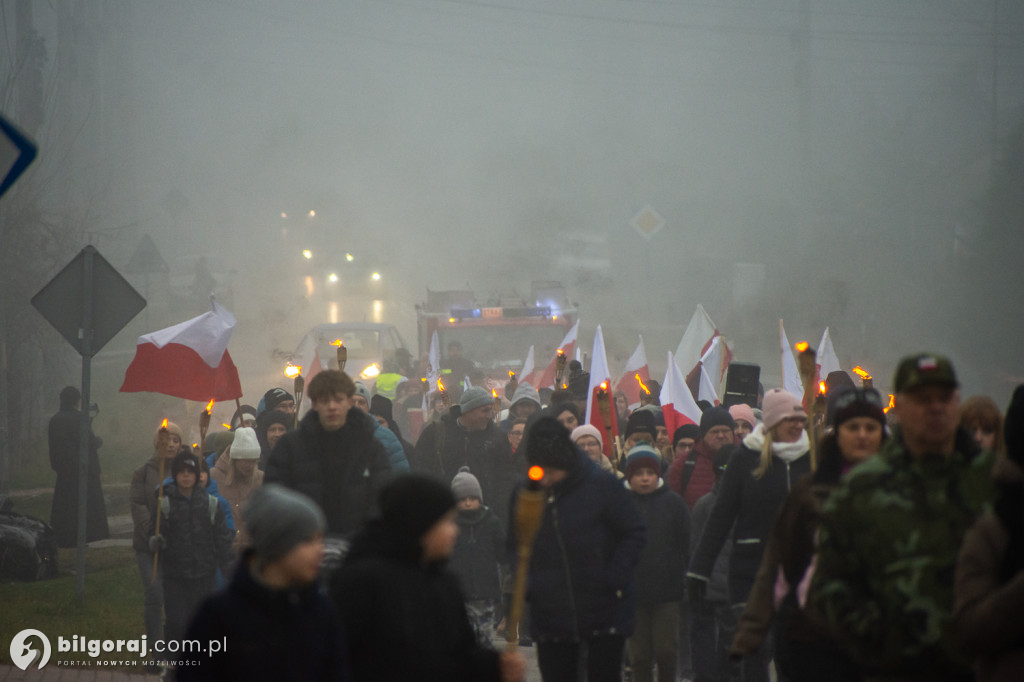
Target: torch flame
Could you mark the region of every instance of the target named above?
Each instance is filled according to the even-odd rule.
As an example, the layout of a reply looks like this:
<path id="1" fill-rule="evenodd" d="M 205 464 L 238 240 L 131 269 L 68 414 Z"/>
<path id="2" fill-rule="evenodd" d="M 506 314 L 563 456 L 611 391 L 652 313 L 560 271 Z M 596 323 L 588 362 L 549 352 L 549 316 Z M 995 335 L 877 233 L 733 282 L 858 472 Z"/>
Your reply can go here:
<path id="1" fill-rule="evenodd" d="M 229 430 L 232 428 L 231 424 L 227 423 L 222 423 L 222 425 L 225 429 Z"/>
<path id="2" fill-rule="evenodd" d="M 508 371 L 509 379 L 511 380 L 515 379 L 516 374 L 515 373 L 515 372 L 510 370 Z"/>
<path id="3" fill-rule="evenodd" d="M 644 384 L 639 373 L 635 373 L 635 377 L 641 390 L 643 390 L 645 394 L 650 395 L 650 391 L 648 387 Z"/>
<path id="4" fill-rule="evenodd" d="M 894 396 L 893 394 L 889 394 L 889 400 L 888 404 L 884 409 L 883 407 L 883 412 L 886 413 L 891 409 L 894 407 Z"/>
<path id="5" fill-rule="evenodd" d="M 608 383 L 606 381 L 602 381 L 600 385 L 600 389 L 602 392 L 606 391 L 608 387 Z"/>
<path id="6" fill-rule="evenodd" d="M 284 372 L 286 377 L 293 378 L 301 374 L 302 366 L 297 366 L 289 363 L 286 367 Z"/>
<path id="7" fill-rule="evenodd" d="M 805 351 L 810 347 L 807 341 L 802 341 L 797 343 L 794 347 L 797 351 L 801 353 Z"/>
<path id="8" fill-rule="evenodd" d="M 445 386 L 442 381 L 439 378 L 437 382 L 438 389 L 440 392 L 444 392 L 446 390 Z"/>
<path id="9" fill-rule="evenodd" d="M 496 389 L 492 389 L 492 397 L 494 398 L 498 398 L 498 395 Z"/>
<path id="10" fill-rule="evenodd" d="M 557 354 L 560 357 L 564 356 L 564 352 L 562 349 L 558 349 Z"/>
<path id="11" fill-rule="evenodd" d="M 820 380 L 819 385 L 819 393 L 822 394 L 826 394 L 827 392 L 827 387 L 825 382 Z"/>
<path id="12" fill-rule="evenodd" d="M 214 399 L 211 399 L 207 405 L 205 409 L 205 410 L 208 414 L 212 413 L 212 409 L 214 405 Z"/>
<path id="13" fill-rule="evenodd" d="M 330 346 L 340 347 L 344 345 L 343 341 L 340 339 L 336 339 L 330 342 Z"/>
<path id="14" fill-rule="evenodd" d="M 540 481 L 544 476 L 544 468 L 535 465 L 530 467 L 528 471 L 528 477 L 533 481 Z"/>
<path id="15" fill-rule="evenodd" d="M 169 421 L 165 417 L 161 423 L 160 429 L 166 429 L 168 426 Z"/>
<path id="16" fill-rule="evenodd" d="M 872 378 L 870 374 L 860 366 L 856 366 L 851 370 L 856 374 L 863 380 L 869 380 Z"/>

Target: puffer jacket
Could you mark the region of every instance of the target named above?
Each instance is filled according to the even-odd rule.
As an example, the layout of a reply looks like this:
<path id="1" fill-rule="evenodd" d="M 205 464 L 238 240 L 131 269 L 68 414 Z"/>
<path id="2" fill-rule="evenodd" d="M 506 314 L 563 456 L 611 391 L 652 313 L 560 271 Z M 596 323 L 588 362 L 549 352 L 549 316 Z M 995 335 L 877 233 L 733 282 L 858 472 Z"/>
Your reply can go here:
<path id="1" fill-rule="evenodd" d="M 578 641 L 591 637 L 611 634 L 629 636 L 634 630 L 635 593 L 634 572 L 647 537 L 644 522 L 630 495 L 615 476 L 601 471 L 584 453 L 577 451 L 574 464 L 564 479 L 549 490 L 543 518 L 533 546 L 526 597 L 530 607 L 531 632 L 537 641 Z M 509 524 L 508 543 L 509 556 L 515 556 L 516 540 L 514 525 Z"/>
<path id="2" fill-rule="evenodd" d="M 184 497 L 173 483 L 166 486 L 164 493 L 166 500 L 164 505 L 168 510 L 161 520 L 160 535 L 166 540 L 166 547 L 160 550 L 161 567 L 165 577 L 192 580 L 214 576 L 218 567 L 227 575 L 233 560 L 232 544 L 233 534 L 226 526 L 224 514 L 218 502 L 201 488 L 197 486 L 189 497 Z M 211 507 L 214 511 L 211 519 Z"/>
<path id="3" fill-rule="evenodd" d="M 287 433 L 281 437 L 270 456 L 265 470 L 264 483 L 278 483 L 309 496 L 323 509 L 327 520 L 328 534 L 348 537 L 374 513 L 378 493 L 391 477 L 388 454 L 374 435 L 374 427 L 359 408 L 351 408 L 344 425 L 336 431 L 327 431 L 320 425 L 318 413 L 311 411 L 302 418 L 298 429 Z"/>

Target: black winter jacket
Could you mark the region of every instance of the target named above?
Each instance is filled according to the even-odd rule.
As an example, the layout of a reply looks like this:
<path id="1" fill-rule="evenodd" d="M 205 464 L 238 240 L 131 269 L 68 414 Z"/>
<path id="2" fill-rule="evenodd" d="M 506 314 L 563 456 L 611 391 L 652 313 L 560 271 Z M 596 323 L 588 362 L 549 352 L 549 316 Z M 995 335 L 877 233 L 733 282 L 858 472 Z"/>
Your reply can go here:
<path id="1" fill-rule="evenodd" d="M 806 454 L 789 463 L 773 455 L 771 466 L 761 479 L 752 476 L 760 461 L 760 453 L 743 446 L 732 454 L 722 478 L 718 496 L 691 562 L 690 574 L 709 579 L 716 558 L 725 542 L 732 536 L 732 549 L 729 565 L 729 580 L 730 604 L 745 604 L 760 565 L 765 546 L 779 508 L 798 479 L 810 471 L 810 459 Z"/>
<path id="2" fill-rule="evenodd" d="M 450 483 L 461 467 L 467 466 L 480 483 L 484 501 L 502 519 L 509 502 L 509 498 L 517 480 L 526 474 L 525 460 L 513 454 L 506 435 L 493 421 L 482 431 L 470 432 L 458 424 L 459 406 L 454 406 L 441 420 L 426 427 L 416 443 L 414 458 L 411 464 L 413 470 L 435 476 L 444 483 Z"/>
<path id="3" fill-rule="evenodd" d="M 497 682 L 500 678 L 498 653 L 478 646 L 466 614 L 463 595 L 456 576 L 441 562 L 423 564 L 420 544 L 395 535 L 379 520 L 373 520 L 356 536 L 342 566 L 331 576 L 329 594 L 342 618 L 348 638 L 353 677 L 358 682 L 450 682 L 456 680 L 479 682 Z"/>
<path id="4" fill-rule="evenodd" d="M 582 452 L 577 451 L 575 463 L 565 478 L 550 490 L 543 518 L 533 546 L 527 591 L 530 613 L 531 632 L 537 641 L 578 641 L 595 636 L 613 634 L 627 636 L 633 633 L 635 604 L 634 570 L 646 540 L 645 524 L 628 492 L 614 475 L 603 471 Z M 516 552 L 515 525 L 510 523 L 507 544 L 511 556 Z"/>
<path id="5" fill-rule="evenodd" d="M 190 497 L 183 496 L 172 482 L 163 489 L 167 502 L 168 514 L 161 512 L 160 535 L 166 540 L 166 547 L 160 550 L 160 565 L 164 577 L 192 580 L 214 576 L 218 567 L 227 575 L 234 558 L 232 547 L 234 533 L 227 527 L 225 517 L 220 504 L 203 489 L 196 485 Z M 211 508 L 215 512 L 211 521 Z M 211 498 L 216 503 L 211 507 Z"/>
<path id="6" fill-rule="evenodd" d="M 690 551 L 691 516 L 684 500 L 661 481 L 660 487 L 650 494 L 642 495 L 631 491 L 631 496 L 638 508 L 647 528 L 647 543 L 641 553 L 635 572 L 637 602 L 644 605 L 681 600 L 685 595 L 685 577 Z"/>
<path id="7" fill-rule="evenodd" d="M 467 600 L 499 600 L 501 596 L 499 565 L 506 559 L 505 540 L 505 529 L 501 522 L 489 507 L 484 506 L 477 510 L 468 512 L 460 510 L 455 518 L 460 530 L 451 560 L 452 571 L 459 577 L 463 592 Z"/>
<path id="8" fill-rule="evenodd" d="M 332 682 L 343 682 L 351 679 L 346 645 L 339 616 L 317 584 L 286 590 L 269 588 L 253 578 L 249 564 L 251 553 L 244 557 L 227 589 L 206 599 L 193 620 L 186 637 L 204 642 L 212 641 L 227 642 L 227 649 L 214 653 L 195 652 L 185 655 L 193 664 L 177 667 L 177 679 L 182 682 L 194 680 L 230 681 L 322 680 Z"/>
<path id="9" fill-rule="evenodd" d="M 388 454 L 382 445 L 374 438 L 372 422 L 357 408 L 352 408 L 344 426 L 335 431 L 324 431 L 316 412 L 310 411 L 301 419 L 298 430 L 290 431 L 281 437 L 270 456 L 265 470 L 264 483 L 278 483 L 311 497 L 325 512 L 329 535 L 349 536 L 374 512 L 378 492 L 390 478 L 391 472 Z"/>

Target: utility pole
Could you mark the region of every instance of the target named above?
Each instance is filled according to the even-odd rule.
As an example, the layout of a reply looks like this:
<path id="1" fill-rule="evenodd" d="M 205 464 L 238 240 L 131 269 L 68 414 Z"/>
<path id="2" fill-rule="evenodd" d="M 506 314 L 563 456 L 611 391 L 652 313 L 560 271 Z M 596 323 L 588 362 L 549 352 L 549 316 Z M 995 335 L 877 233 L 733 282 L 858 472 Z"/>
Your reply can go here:
<path id="1" fill-rule="evenodd" d="M 999 0 L 992 0 L 992 22 L 991 45 L 992 50 L 991 69 L 991 132 L 990 147 L 991 151 L 990 166 L 990 182 L 994 181 L 997 170 L 998 148 L 998 68 L 999 64 L 998 55 Z"/>

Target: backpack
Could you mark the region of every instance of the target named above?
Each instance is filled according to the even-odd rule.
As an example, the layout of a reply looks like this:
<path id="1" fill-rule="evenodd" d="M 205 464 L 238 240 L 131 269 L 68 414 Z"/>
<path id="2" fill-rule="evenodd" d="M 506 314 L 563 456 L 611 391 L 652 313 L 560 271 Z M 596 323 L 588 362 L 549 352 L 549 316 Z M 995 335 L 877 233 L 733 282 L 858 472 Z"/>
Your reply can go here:
<path id="1" fill-rule="evenodd" d="M 211 525 L 215 525 L 216 512 L 219 507 L 219 502 L 216 497 L 207 493 L 209 508 L 209 516 Z M 160 508 L 161 506 L 161 514 L 166 518 L 168 518 L 170 514 L 170 502 L 169 497 L 165 496 L 161 498 Z"/>

